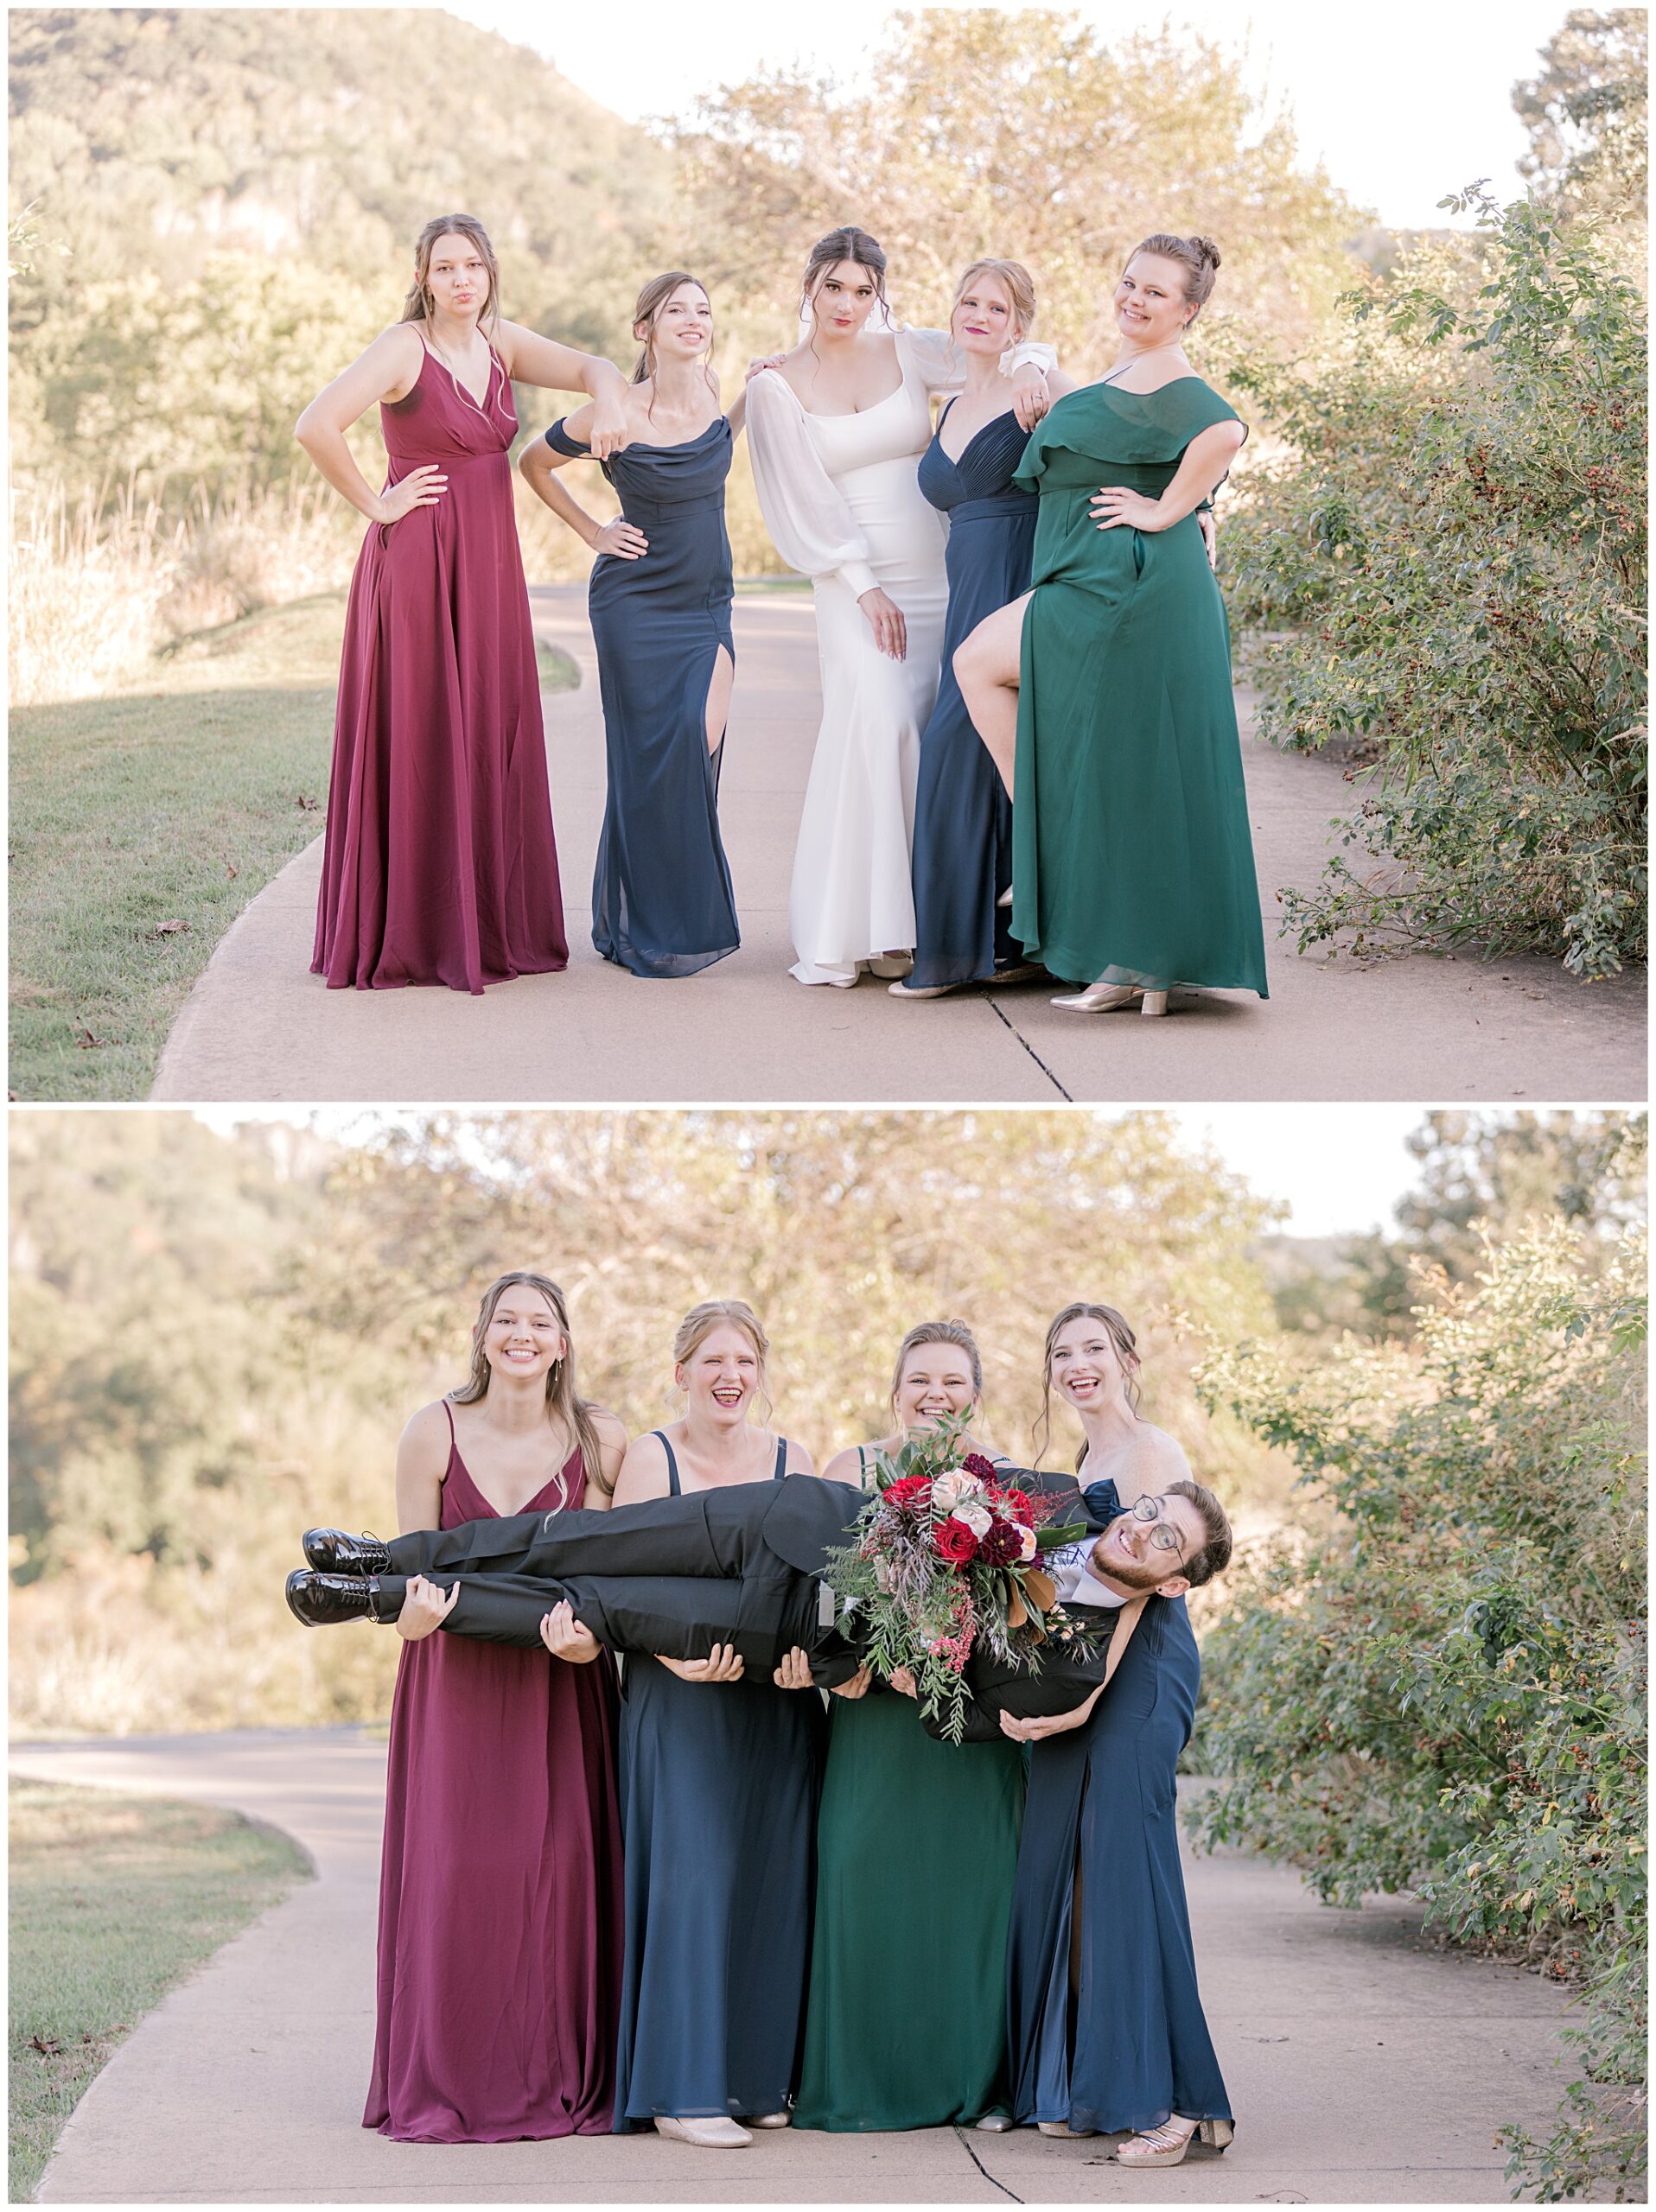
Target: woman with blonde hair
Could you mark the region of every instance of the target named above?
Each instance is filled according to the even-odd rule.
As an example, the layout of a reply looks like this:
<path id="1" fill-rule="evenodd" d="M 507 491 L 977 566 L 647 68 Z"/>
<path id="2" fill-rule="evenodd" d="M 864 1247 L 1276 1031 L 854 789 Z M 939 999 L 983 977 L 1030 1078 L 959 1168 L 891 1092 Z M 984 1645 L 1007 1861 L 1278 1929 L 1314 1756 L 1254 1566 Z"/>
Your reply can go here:
<path id="1" fill-rule="evenodd" d="M 947 518 L 947 604 L 938 695 L 920 740 L 912 863 L 915 936 L 912 973 L 889 986 L 892 996 L 938 997 L 971 982 L 1018 980 L 1034 973 L 1010 938 L 1007 913 L 997 903 L 1011 880 L 1011 805 L 966 711 L 952 666 L 954 652 L 985 617 L 1029 589 L 1039 500 L 1013 480 L 1031 436 L 1015 412 L 1013 382 L 1002 360 L 1032 332 L 1036 309 L 1034 280 L 1017 261 L 984 257 L 969 265 L 958 283 L 948 334 L 966 363 L 963 389 L 946 404 L 918 467 L 919 490 Z M 1076 389 L 1074 379 L 1055 367 L 1048 372 L 1048 390 L 1054 400 Z"/>
<path id="2" fill-rule="evenodd" d="M 413 281 L 400 318 L 303 410 L 296 435 L 324 477 L 369 523 L 347 602 L 312 969 L 334 988 L 381 988 L 439 982 L 468 993 L 523 973 L 562 970 L 567 960 L 533 636 L 514 517 L 509 449 L 518 429 L 513 380 L 593 395 L 595 450 L 608 454 L 625 438 L 624 382 L 616 367 L 502 318 L 494 251 L 476 217 L 455 213 L 427 222 L 415 247 Z M 390 464 L 385 486 L 376 492 L 357 467 L 345 434 L 377 402 Z"/>
<path id="3" fill-rule="evenodd" d="M 1024 1789 L 1023 1754 L 1010 1742 L 944 1745 L 926 1734 L 914 1707 L 863 1669 L 836 1697 L 818 1833 L 818 1882 L 805 2050 L 796 2125 L 836 2132 L 891 2131 L 960 2123 L 991 2128 L 1010 2126 L 1005 2061 L 1005 1940 Z M 911 1328 L 900 1346 L 890 1391 L 892 1432 L 875 1444 L 848 1448 L 828 1463 L 826 1477 L 868 1487 L 874 1459 L 946 1420 L 982 1415 L 982 1361 L 971 1330 L 959 1320 L 935 1320 Z M 947 1915 L 915 1908 L 914 1869 L 939 1871 L 948 1890 Z M 961 1449 L 989 1449 L 967 1435 Z"/>
<path id="4" fill-rule="evenodd" d="M 719 774 L 734 668 L 732 556 L 724 523 L 724 489 L 746 395 L 724 413 L 711 360 L 714 317 L 706 289 L 687 271 L 670 270 L 650 280 L 638 295 L 632 328 L 641 347 L 626 401 L 627 446 L 600 464 L 621 499 L 621 514 L 602 524 L 578 504 L 559 476 L 570 461 L 589 457 L 596 402 L 559 421 L 523 451 L 519 470 L 535 493 L 596 553 L 588 591 L 605 721 L 608 789 L 592 890 L 593 944 L 602 956 L 644 977 L 684 976 L 707 967 L 738 948 L 740 935 L 717 816 Z"/>
<path id="5" fill-rule="evenodd" d="M 1058 402 L 1029 444 L 1016 480 L 1040 496 L 1031 590 L 987 617 L 958 650 L 954 663 L 968 710 L 1014 801 L 1012 931 L 1029 959 L 1089 987 L 1053 1003 L 1084 1014 L 1131 1006 L 1160 1015 L 1175 983 L 1267 992 L 1263 938 L 1224 609 L 1195 516 L 1227 473 L 1248 432 L 1227 402 L 1191 367 L 1182 340 L 1211 295 L 1220 257 L 1211 239 L 1155 233 L 1130 257 L 1113 296 L 1121 348 L 1109 374 Z"/>
<path id="6" fill-rule="evenodd" d="M 615 2116 L 617 2133 L 653 2121 L 659 2133 L 707 2147 L 742 2147 L 752 2140 L 747 2126 L 786 2126 L 797 2072 L 810 1929 L 814 1828 L 826 1719 L 802 1651 L 794 1651 L 768 1681 L 744 1679 L 743 1661 L 726 1645 L 700 1661 L 631 1656 L 627 1660 L 621 1763 L 626 1855 L 626 1937 Z M 672 1346 L 682 1414 L 629 1446 L 615 1495 L 620 1504 L 812 1473 L 810 1455 L 766 1425 L 767 1338 L 755 1313 L 740 1300 L 713 1300 L 697 1306 L 681 1321 Z"/>
<path id="7" fill-rule="evenodd" d="M 621 1835 L 615 1770 L 614 1665 L 560 1607 L 558 1656 L 433 1634 L 455 1602 L 422 1576 L 413 1578 L 396 1629 L 404 1640 L 392 1711 L 379 1923 L 376 2044 L 364 2126 L 403 2141 L 490 2142 L 608 2132 L 611 2123 L 621 1958 Z M 414 1414 L 398 1443 L 396 1513 L 402 1530 L 453 1527 L 468 1521 L 608 1504 L 627 1440 L 619 1421 L 581 1397 L 564 1294 L 546 1276 L 526 1269 L 501 1275 L 484 1292 L 475 1326 L 468 1381 Z"/>

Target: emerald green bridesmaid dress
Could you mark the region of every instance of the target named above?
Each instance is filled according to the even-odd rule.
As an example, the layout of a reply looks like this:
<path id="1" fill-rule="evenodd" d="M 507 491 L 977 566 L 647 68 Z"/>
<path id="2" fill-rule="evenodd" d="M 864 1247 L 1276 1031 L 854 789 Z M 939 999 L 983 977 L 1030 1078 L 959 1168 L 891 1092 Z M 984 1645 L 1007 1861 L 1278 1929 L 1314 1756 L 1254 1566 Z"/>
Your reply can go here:
<path id="1" fill-rule="evenodd" d="M 973 2120 L 991 2111 L 1010 2111 L 1006 2069 L 1007 1937 L 1026 1785 L 1027 1759 L 1015 1743 L 945 1745 L 926 1734 L 914 1701 L 876 1682 L 861 1700 L 831 1698 L 831 1726 L 818 1827 L 818 1873 L 805 2047 L 794 2126 L 832 2132 L 896 2131 Z"/>
<path id="2" fill-rule="evenodd" d="M 1165 988 L 1175 983 L 1267 991 L 1262 928 L 1232 682 L 1226 617 L 1194 514 L 1160 532 L 1099 528 L 1088 504 L 1101 486 L 1125 486 L 1156 498 L 1173 479 L 1187 445 L 1207 427 L 1239 418 L 1216 391 L 1193 376 L 1143 395 L 1096 384 L 1059 399 L 1033 435 L 1014 481 L 1040 493 L 1031 595 L 1022 630 L 1013 830 L 1014 936 L 1057 976 Z"/>

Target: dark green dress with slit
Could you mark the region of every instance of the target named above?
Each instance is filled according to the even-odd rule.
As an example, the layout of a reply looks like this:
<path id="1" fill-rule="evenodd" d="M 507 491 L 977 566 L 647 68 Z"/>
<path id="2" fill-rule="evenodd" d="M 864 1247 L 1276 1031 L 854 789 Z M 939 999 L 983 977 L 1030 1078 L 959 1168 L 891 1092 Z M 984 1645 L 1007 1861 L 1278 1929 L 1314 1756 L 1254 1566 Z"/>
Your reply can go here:
<path id="1" fill-rule="evenodd" d="M 1087 983 L 1101 979 L 1160 989 L 1178 982 L 1267 993 L 1262 925 L 1232 690 L 1226 616 L 1194 514 L 1158 532 L 1099 528 L 1089 503 L 1101 486 L 1125 486 L 1157 498 L 1172 480 L 1188 444 L 1207 427 L 1239 418 L 1201 378 L 1189 377 L 1142 395 L 1097 384 L 1059 399 L 1032 436 L 1014 481 L 1040 494 L 1030 600 L 1022 628 L 1013 832 L 1014 936 L 1054 975 Z"/>
<path id="2" fill-rule="evenodd" d="M 971 2121 L 990 2111 L 1010 2111 L 1006 2068 L 1008 1929 L 1025 1792 L 1026 1757 L 1014 1742 L 946 1745 L 927 1736 L 913 1700 L 876 1682 L 861 1700 L 831 1698 L 831 1726 L 817 1836 L 817 1885 L 804 2056 L 794 2126 L 837 2132 L 895 2131 Z"/>

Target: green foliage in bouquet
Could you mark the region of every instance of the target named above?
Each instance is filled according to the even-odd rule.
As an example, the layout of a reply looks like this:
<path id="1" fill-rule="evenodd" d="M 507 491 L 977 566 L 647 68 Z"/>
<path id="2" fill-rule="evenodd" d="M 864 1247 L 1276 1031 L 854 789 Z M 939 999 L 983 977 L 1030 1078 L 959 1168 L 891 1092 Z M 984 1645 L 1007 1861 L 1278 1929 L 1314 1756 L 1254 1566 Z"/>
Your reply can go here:
<path id="1" fill-rule="evenodd" d="M 1609 1265 L 1578 1226 L 1526 1230 L 1493 1255 L 1470 1285 L 1436 1277 L 1414 1356 L 1351 1341 L 1309 1378 L 1256 1353 L 1217 1348 L 1201 1376 L 1204 1392 L 1292 1453 L 1322 1513 L 1232 1576 L 1232 1608 L 1205 1641 L 1202 1765 L 1224 1783 L 1195 1810 L 1201 1838 L 1263 1850 L 1298 1865 L 1323 1899 L 1354 1907 L 1367 1891 L 1414 1891 L 1449 1939 L 1518 1955 L 1580 1992 L 1580 2022 L 1565 2031 L 1581 2067 L 1549 2142 L 1508 2128 L 1509 2177 L 1550 2202 L 1583 2192 L 1636 2194 L 1644 2154 L 1646 1993 L 1646 1637 L 1641 1393 L 1646 1320 L 1642 1235 L 1628 1233 Z"/>
<path id="2" fill-rule="evenodd" d="M 1231 608 L 1263 694 L 1260 728 L 1286 747 L 1355 747 L 1361 798 L 1346 845 L 1315 889 L 1283 891 L 1284 921 L 1306 947 L 1341 942 L 1359 955 L 1394 941 L 1553 952 L 1585 981 L 1612 974 L 1647 948 L 1645 607 L 1647 585 L 1646 307 L 1612 240 L 1525 200 L 1503 208 L 1477 188 L 1444 204 L 1477 219 L 1474 238 L 1429 244 L 1347 301 L 1347 327 L 1316 356 L 1289 369 L 1255 348 L 1224 363 L 1226 387 L 1283 443 L 1283 459 L 1256 466 L 1224 537 Z"/>
<path id="3" fill-rule="evenodd" d="M 900 1668 L 911 1671 L 927 1717 L 945 1713 L 944 1732 L 957 1744 L 965 1734 L 965 1668 L 980 1642 L 1003 1663 L 1033 1669 L 1041 1643 L 1050 1636 L 1072 1640 L 1092 1633 L 1058 1608 L 1053 1584 L 1039 1566 L 1041 1555 L 1086 1535 L 1084 1522 L 1061 1527 L 1041 1525 L 1051 1501 L 1026 1494 L 971 1446 L 964 1416 L 906 1440 L 895 1452 L 876 1452 L 871 1470 L 874 1494 L 857 1522 L 857 1541 L 831 1555 L 826 1579 L 840 1602 L 841 1626 L 872 1668 L 887 1679 Z"/>

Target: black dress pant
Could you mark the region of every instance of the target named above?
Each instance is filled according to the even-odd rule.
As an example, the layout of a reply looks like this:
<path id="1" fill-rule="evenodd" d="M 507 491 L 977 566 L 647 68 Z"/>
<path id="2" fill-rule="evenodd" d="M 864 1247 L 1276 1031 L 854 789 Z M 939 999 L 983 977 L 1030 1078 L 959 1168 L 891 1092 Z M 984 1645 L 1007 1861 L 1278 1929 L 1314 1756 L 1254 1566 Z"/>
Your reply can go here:
<path id="1" fill-rule="evenodd" d="M 577 1509 L 468 1522 L 447 1529 L 416 1531 L 393 1538 L 389 1544 L 393 1571 L 400 1575 L 454 1572 L 545 1577 L 653 1575 L 740 1579 L 750 1573 L 774 1573 L 782 1567 L 764 1541 L 764 1523 L 777 1498 L 779 1484 L 763 1481 L 653 1499 L 608 1510 Z"/>
<path id="2" fill-rule="evenodd" d="M 438 1569 L 426 1578 L 446 1589 L 457 1586 L 460 1593 L 443 1625 L 447 1632 L 524 1647 L 539 1646 L 541 1619 L 561 1600 L 568 1600 L 576 1618 L 609 1648 L 682 1659 L 704 1659 L 716 1643 L 732 1644 L 750 1669 L 769 1674 L 795 1644 L 812 1652 L 822 1639 L 817 1625 L 816 1583 L 793 1573 L 743 1580 L 664 1575 L 551 1577 L 506 1572 L 459 1573 Z M 377 1578 L 376 1614 L 383 1621 L 395 1620 L 403 1607 L 407 1576 L 395 1573 Z"/>

